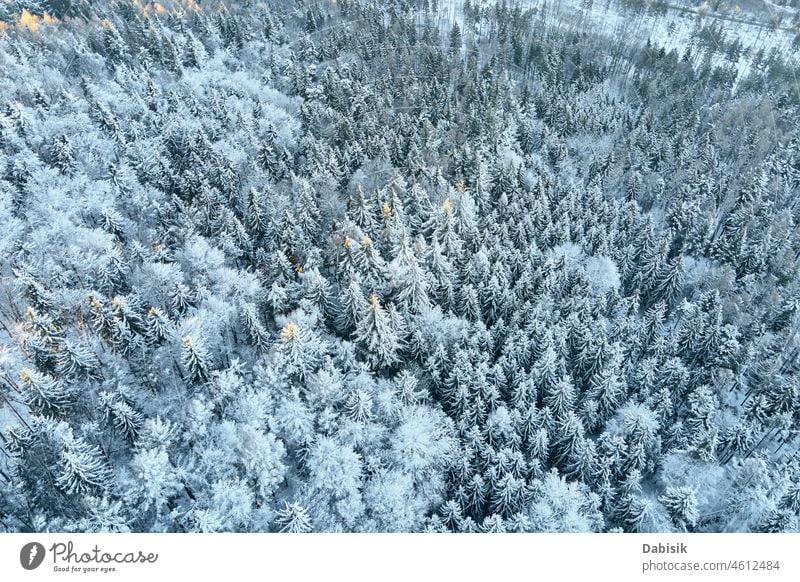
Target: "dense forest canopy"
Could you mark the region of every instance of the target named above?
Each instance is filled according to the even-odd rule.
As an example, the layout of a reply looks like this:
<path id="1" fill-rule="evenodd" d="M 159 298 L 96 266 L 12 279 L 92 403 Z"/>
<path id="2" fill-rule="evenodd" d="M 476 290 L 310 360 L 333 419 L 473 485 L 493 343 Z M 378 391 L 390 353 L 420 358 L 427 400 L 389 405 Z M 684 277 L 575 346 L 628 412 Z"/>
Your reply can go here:
<path id="1" fill-rule="evenodd" d="M 0 1 L 0 531 L 456 531 L 798 531 L 800 527 L 800 136 L 797 1 L 707 5 L 699 13 L 690 4 L 617 0 L 552 2 L 396 0 L 111 1 Z"/>

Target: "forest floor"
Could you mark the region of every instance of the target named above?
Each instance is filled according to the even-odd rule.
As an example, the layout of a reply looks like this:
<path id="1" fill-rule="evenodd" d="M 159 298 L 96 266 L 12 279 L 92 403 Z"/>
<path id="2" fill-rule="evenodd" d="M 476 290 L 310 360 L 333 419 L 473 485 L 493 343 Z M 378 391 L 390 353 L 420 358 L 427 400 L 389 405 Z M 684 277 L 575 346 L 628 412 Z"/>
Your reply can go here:
<path id="1" fill-rule="evenodd" d="M 606 1 L 596 0 L 587 8 L 582 0 L 566 0 L 555 3 L 544 0 L 523 0 L 521 6 L 534 9 L 549 23 L 571 28 L 577 26 L 588 32 L 615 38 L 624 38 L 633 43 L 644 45 L 648 40 L 668 51 L 675 49 L 681 52 L 697 42 L 697 35 L 702 27 L 713 23 L 719 26 L 722 40 L 728 43 L 739 41 L 741 50 L 734 61 L 721 49 L 718 54 L 714 65 L 732 64 L 736 66 L 737 80 L 733 89 L 750 72 L 755 55 L 761 50 L 765 56 L 776 50 L 783 57 L 797 61 L 793 45 L 798 29 L 787 24 L 779 25 L 765 21 L 764 14 L 782 8 L 776 5 L 750 6 L 741 9 L 740 15 L 707 9 L 689 2 L 671 2 L 666 5 L 667 12 L 643 11 L 635 13 L 615 0 Z M 463 26 L 463 12 L 464 0 L 447 0 L 443 11 L 449 22 L 456 21 Z"/>

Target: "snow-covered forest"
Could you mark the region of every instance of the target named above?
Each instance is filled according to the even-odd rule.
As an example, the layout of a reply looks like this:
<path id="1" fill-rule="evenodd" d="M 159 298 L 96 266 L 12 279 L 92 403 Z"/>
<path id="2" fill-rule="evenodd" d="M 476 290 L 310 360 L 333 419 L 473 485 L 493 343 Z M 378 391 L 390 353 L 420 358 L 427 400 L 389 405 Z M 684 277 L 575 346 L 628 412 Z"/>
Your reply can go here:
<path id="1" fill-rule="evenodd" d="M 800 530 L 800 91 L 798 80 L 800 2 L 793 0 L 693 3 L 634 0 L 503 1 L 361 0 L 141 1 L 0 0 L 0 531 L 537 532 L 795 532 Z"/>

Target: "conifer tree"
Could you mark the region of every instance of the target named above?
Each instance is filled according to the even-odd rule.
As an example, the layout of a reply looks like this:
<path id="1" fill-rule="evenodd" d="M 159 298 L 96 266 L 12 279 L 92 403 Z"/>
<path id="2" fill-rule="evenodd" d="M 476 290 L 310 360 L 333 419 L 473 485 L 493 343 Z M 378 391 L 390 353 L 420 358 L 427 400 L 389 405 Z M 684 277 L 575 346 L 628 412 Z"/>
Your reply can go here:
<path id="1" fill-rule="evenodd" d="M 184 368 L 188 376 L 193 382 L 204 383 L 210 378 L 211 364 L 211 357 L 202 339 L 187 335 L 182 340 L 182 360 Z"/>
<path id="2" fill-rule="evenodd" d="M 355 338 L 365 350 L 367 359 L 371 365 L 377 368 L 383 368 L 390 367 L 398 361 L 400 345 L 399 339 L 390 318 L 385 309 L 381 305 L 374 291 L 370 293 L 365 312 L 360 313 L 355 334 Z"/>
<path id="3" fill-rule="evenodd" d="M 677 487 L 675 488 L 668 488 L 660 499 L 662 503 L 667 510 L 673 522 L 677 527 L 685 529 L 694 527 L 698 520 L 697 501 L 694 491 L 686 487 Z"/>

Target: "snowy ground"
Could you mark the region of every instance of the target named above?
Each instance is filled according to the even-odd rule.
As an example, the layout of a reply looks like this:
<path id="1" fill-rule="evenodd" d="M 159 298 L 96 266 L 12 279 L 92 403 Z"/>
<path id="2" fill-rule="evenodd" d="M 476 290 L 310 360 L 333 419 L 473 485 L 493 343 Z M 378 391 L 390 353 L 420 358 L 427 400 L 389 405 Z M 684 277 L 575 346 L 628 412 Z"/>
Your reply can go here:
<path id="1" fill-rule="evenodd" d="M 520 5 L 544 13 L 544 17 L 565 26 L 579 26 L 587 31 L 617 38 L 626 38 L 635 43 L 644 44 L 649 40 L 657 46 L 662 46 L 668 51 L 674 48 L 680 51 L 693 44 L 693 35 L 701 26 L 718 25 L 728 43 L 737 38 L 742 46 L 741 56 L 735 63 L 738 73 L 737 83 L 751 68 L 753 58 L 760 48 L 768 56 L 774 49 L 797 62 L 791 45 L 798 31 L 792 28 L 789 19 L 795 14 L 793 9 L 779 6 L 765 0 L 761 2 L 762 9 L 758 10 L 757 5 L 720 12 L 709 11 L 706 4 L 678 1 L 671 3 L 665 15 L 649 12 L 637 15 L 621 6 L 616 0 L 598 0 L 588 3 L 584 0 L 565 0 L 557 2 L 542 0 L 521 0 Z M 457 21 L 463 26 L 462 12 L 465 0 L 445 0 L 443 8 L 449 16 L 448 21 Z M 786 17 L 779 27 L 770 26 L 765 19 L 776 14 L 782 14 Z M 721 54 L 716 64 L 731 63 Z M 478 0 L 483 5 L 492 5 L 494 0 Z"/>

